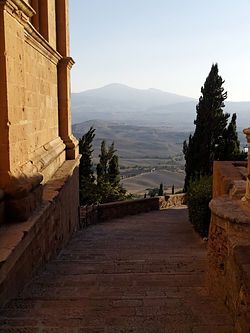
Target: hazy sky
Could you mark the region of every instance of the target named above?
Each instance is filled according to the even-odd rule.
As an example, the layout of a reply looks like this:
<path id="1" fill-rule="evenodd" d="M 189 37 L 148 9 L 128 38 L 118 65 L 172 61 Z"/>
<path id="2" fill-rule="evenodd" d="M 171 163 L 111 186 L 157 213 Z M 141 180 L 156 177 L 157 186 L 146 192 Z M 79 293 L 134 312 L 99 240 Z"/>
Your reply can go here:
<path id="1" fill-rule="evenodd" d="M 136 88 L 157 88 L 167 91 L 198 98 L 200 94 L 200 89 L 208 73 L 213 62 L 218 62 L 220 73 L 225 82 L 229 100 L 250 100 L 250 0 L 101 0 L 70 0 L 71 48 L 71 54 L 76 63 L 72 71 L 72 91 L 76 92 L 99 87 L 112 83 L 123 83 Z"/>

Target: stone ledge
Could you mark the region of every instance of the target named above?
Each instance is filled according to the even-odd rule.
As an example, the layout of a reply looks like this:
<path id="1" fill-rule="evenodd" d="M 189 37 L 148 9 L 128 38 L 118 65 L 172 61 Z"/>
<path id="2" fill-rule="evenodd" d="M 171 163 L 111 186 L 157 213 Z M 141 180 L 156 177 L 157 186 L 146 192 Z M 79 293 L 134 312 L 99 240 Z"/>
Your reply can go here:
<path id="1" fill-rule="evenodd" d="M 78 176 L 75 172 L 79 164 L 79 158 L 75 160 L 66 161 L 49 182 L 44 186 L 43 199 L 43 203 L 32 215 L 25 223 L 12 223 L 4 225 L 0 228 L 0 304 L 4 304 L 10 298 L 16 296 L 18 292 L 33 274 L 35 270 L 50 258 L 59 249 L 63 246 L 77 226 L 79 221 L 78 212 Z M 72 201 L 68 200 L 72 197 Z"/>
<path id="2" fill-rule="evenodd" d="M 245 174 L 243 170 L 243 169 L 246 164 L 246 162 L 238 161 L 240 162 L 226 161 L 215 161 L 213 167 L 213 198 L 219 197 L 220 196 L 229 194 L 230 190 L 237 184 L 237 182 L 240 184 L 242 180 L 245 180 Z M 247 171 L 246 167 L 245 168 Z"/>
<path id="3" fill-rule="evenodd" d="M 213 214 L 214 214 L 219 217 L 232 223 L 235 223 L 241 225 L 246 225 L 250 227 L 250 212 L 249 205 L 245 202 L 241 200 L 232 200 L 229 196 L 225 195 L 213 199 L 210 203 L 210 208 Z"/>

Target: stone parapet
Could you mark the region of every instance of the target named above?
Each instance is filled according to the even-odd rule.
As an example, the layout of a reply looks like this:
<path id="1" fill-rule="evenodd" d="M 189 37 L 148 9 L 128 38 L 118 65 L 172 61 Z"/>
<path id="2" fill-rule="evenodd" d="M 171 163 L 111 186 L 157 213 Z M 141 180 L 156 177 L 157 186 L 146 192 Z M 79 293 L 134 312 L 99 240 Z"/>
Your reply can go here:
<path id="1" fill-rule="evenodd" d="M 130 215 L 134 215 L 147 212 L 154 210 L 165 209 L 178 206 L 185 205 L 186 203 L 186 194 L 178 194 L 174 195 L 164 196 L 158 197 L 141 199 L 124 201 L 120 201 L 97 205 L 82 206 L 80 209 L 81 225 L 83 227 L 100 222 L 102 222 L 113 219 L 123 217 Z"/>
<path id="2" fill-rule="evenodd" d="M 134 200 L 120 201 L 103 204 L 97 205 L 84 206 L 80 207 L 80 216 L 81 226 L 83 227 L 100 222 L 103 222 L 117 218 L 121 218 L 130 215 L 134 215 L 151 211 L 155 210 L 159 210 L 159 197 L 154 198 L 138 199 Z"/>
<path id="3" fill-rule="evenodd" d="M 110 220 L 116 218 L 120 218 L 129 215 L 136 215 L 136 214 L 148 212 L 154 210 L 159 210 L 159 198 L 157 197 L 155 198 L 141 199 L 124 201 L 118 202 L 114 202 L 100 205 L 98 208 L 98 221 L 101 221 L 99 222 Z"/>
<path id="4" fill-rule="evenodd" d="M 186 193 L 182 193 L 184 194 L 178 194 L 162 196 L 159 197 L 159 201 L 160 209 L 165 209 L 178 206 L 186 205 L 187 201 L 187 197 Z"/>
<path id="5" fill-rule="evenodd" d="M 247 161 L 232 162 L 234 161 L 215 161 L 213 167 L 213 198 L 215 198 L 224 195 L 228 195 L 231 190 L 231 194 L 232 193 L 243 186 L 243 189 L 240 190 L 241 194 L 236 194 L 241 198 L 245 195 L 245 191 L 247 172 Z"/>
<path id="6" fill-rule="evenodd" d="M 0 229 L 0 305 L 4 304 L 11 298 L 16 297 L 18 293 L 29 280 L 39 267 L 40 267 L 57 253 L 67 242 L 72 234 L 79 227 L 79 219 L 78 208 L 79 204 L 78 179 L 78 169 L 79 159 L 72 161 L 66 161 L 47 184 L 44 186 L 43 195 L 43 203 L 28 220 L 20 224 L 18 223 L 5 224 Z"/>
<path id="7" fill-rule="evenodd" d="M 208 273 L 208 284 L 210 292 L 217 297 L 228 306 L 233 316 L 235 323 L 235 332 L 249 332 L 250 328 L 250 260 L 249 252 L 250 246 L 250 207 L 249 202 L 244 199 L 246 184 L 246 163 L 236 162 L 217 162 L 214 164 L 213 195 L 213 199 L 210 204 L 212 215 L 209 232 L 208 249 L 209 268 Z"/>

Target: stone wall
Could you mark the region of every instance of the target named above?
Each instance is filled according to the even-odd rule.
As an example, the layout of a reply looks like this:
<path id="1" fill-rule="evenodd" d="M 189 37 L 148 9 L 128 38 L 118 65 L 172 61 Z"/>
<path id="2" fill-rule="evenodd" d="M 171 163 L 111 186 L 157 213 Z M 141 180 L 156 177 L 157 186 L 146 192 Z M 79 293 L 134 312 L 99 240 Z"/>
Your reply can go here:
<path id="1" fill-rule="evenodd" d="M 78 183 L 78 161 L 66 161 L 47 184 L 44 186 L 42 206 L 24 223 L 13 223 L 2 226 L 0 234 L 0 305 L 4 304 L 11 298 L 16 297 L 18 293 L 22 288 L 30 279 L 35 272 L 46 262 L 58 253 L 63 246 L 67 243 L 73 232 L 79 227 L 79 212 L 78 208 L 79 204 Z"/>
<path id="2" fill-rule="evenodd" d="M 0 100 L 1 110 L 0 133 L 0 286 L 0 303 L 4 303 L 11 297 L 15 297 L 18 292 L 40 266 L 58 252 L 67 241 L 79 223 L 78 165 L 79 161 L 78 141 L 72 136 L 71 123 L 70 94 L 70 70 L 75 61 L 70 57 L 69 41 L 68 0 L 0 0 Z"/>
<path id="3" fill-rule="evenodd" d="M 168 195 L 159 197 L 159 201 L 160 209 L 165 209 L 177 206 L 186 205 L 187 201 L 187 197 L 185 193 L 181 194 Z"/>
<path id="4" fill-rule="evenodd" d="M 83 227 L 100 222 L 102 222 L 116 218 L 124 217 L 128 215 L 133 215 L 150 211 L 154 210 L 165 209 L 178 206 L 185 205 L 186 203 L 186 194 L 177 194 L 175 195 L 171 195 L 159 197 L 150 198 L 115 202 L 105 204 L 97 205 L 82 206 L 80 209 L 81 222 L 81 226 Z"/>
<path id="5" fill-rule="evenodd" d="M 246 168 L 242 162 L 237 163 L 227 162 L 215 162 L 214 169 L 213 199 L 210 204 L 212 215 L 209 234 L 208 249 L 209 268 L 208 279 L 209 291 L 227 305 L 231 312 L 235 321 L 235 332 L 249 332 L 250 328 L 250 207 L 248 202 L 244 200 L 244 196 L 246 185 Z"/>
<path id="6" fill-rule="evenodd" d="M 141 213 L 148 212 L 154 210 L 159 210 L 159 198 L 155 198 L 141 199 L 124 201 L 120 202 L 115 202 L 111 203 L 103 204 L 98 207 L 98 218 L 100 222 L 110 220 L 116 218 L 120 218 L 129 215 L 133 215 Z"/>
<path id="7" fill-rule="evenodd" d="M 1 87 L 0 92 L 1 115 L 0 130 L 0 187 L 4 192 L 6 201 L 5 208 L 6 222 L 15 216 L 18 221 L 26 220 L 42 202 L 42 191 L 43 187 L 63 164 L 65 160 L 76 160 L 78 156 L 78 143 L 72 134 L 71 127 L 70 92 L 70 70 L 74 62 L 69 55 L 68 6 L 68 0 L 34 0 L 30 1 L 18 0 L 0 0 L 0 64 L 1 70 L 0 83 Z"/>

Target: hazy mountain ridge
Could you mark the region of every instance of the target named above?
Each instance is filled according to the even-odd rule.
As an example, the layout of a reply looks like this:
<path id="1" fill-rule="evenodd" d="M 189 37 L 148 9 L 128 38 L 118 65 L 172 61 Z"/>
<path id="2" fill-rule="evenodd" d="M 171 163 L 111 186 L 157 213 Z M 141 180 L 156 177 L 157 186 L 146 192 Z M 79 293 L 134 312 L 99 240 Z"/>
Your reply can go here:
<path id="1" fill-rule="evenodd" d="M 189 131 L 193 129 L 193 124 L 196 114 L 196 105 L 198 101 L 192 98 L 162 91 L 157 89 L 136 89 L 120 84 L 112 84 L 101 88 L 90 90 L 80 93 L 72 94 L 72 112 L 74 124 L 94 119 L 119 122 L 130 125 L 159 126 L 166 126 L 173 131 Z M 233 102 L 227 101 L 225 111 L 231 114 L 237 112 L 237 121 L 239 129 L 248 127 L 250 123 L 250 102 Z"/>

